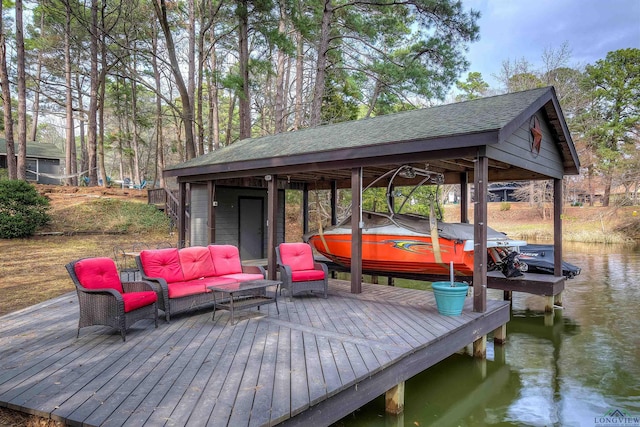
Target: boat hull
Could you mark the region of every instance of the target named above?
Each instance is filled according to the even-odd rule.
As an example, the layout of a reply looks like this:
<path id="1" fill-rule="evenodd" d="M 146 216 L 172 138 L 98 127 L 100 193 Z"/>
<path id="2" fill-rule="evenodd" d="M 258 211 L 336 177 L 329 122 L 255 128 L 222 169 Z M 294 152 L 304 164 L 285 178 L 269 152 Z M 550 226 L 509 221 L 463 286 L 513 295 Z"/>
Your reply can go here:
<path id="1" fill-rule="evenodd" d="M 554 274 L 555 268 L 554 252 L 555 250 L 553 245 L 531 244 L 519 248 L 520 251 L 519 258 L 528 265 L 528 271 L 536 273 L 549 274 Z M 562 274 L 566 277 L 570 279 L 580 274 L 581 272 L 581 268 L 564 260 L 562 262 Z"/>
<path id="2" fill-rule="evenodd" d="M 438 239 L 435 249 L 431 237 L 412 236 L 408 237 L 384 234 L 363 234 L 362 239 L 362 270 L 406 273 L 450 275 L 450 263 L 453 262 L 454 274 L 464 276 L 472 276 L 474 267 L 473 252 L 464 250 L 464 243 L 445 239 Z M 308 241 L 318 252 L 334 262 L 345 267 L 350 267 L 351 261 L 351 234 L 326 234 L 321 236 L 317 234 L 309 237 Z"/>

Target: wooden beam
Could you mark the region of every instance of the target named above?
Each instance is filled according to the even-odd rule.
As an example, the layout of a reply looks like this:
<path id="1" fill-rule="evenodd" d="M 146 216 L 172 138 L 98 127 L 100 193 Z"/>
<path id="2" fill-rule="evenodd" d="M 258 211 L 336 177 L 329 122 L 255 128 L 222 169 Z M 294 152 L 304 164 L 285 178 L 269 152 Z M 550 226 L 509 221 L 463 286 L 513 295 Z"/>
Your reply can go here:
<path id="1" fill-rule="evenodd" d="M 268 279 L 272 280 L 276 280 L 276 262 L 275 248 L 277 244 L 277 217 L 278 197 L 277 176 L 273 176 L 270 176 L 270 180 L 268 180 L 268 213 L 267 236 L 267 263 Z"/>
<path id="2" fill-rule="evenodd" d="M 186 183 L 180 181 L 179 186 L 179 203 L 178 222 L 177 226 L 178 230 L 178 248 L 183 248 L 186 244 Z"/>
<path id="3" fill-rule="evenodd" d="M 562 219 L 563 197 L 563 179 L 554 179 L 554 254 L 554 276 L 563 276 L 562 269 Z"/>
<path id="4" fill-rule="evenodd" d="M 207 181 L 208 205 L 208 221 L 207 234 L 208 232 L 207 240 L 209 244 L 215 243 L 216 235 L 215 229 L 216 223 L 216 214 L 217 204 L 215 201 L 215 193 L 216 185 L 215 181 Z"/>
<path id="5" fill-rule="evenodd" d="M 477 312 L 485 312 L 487 305 L 487 207 L 487 192 L 488 160 L 486 156 L 479 154 L 475 165 L 474 174 L 474 261 L 473 287 L 474 293 L 473 310 Z"/>
<path id="6" fill-rule="evenodd" d="M 309 229 L 309 184 L 304 182 L 303 187 L 302 202 L 302 206 L 303 212 L 302 210 L 303 222 L 302 226 L 303 228 L 303 234 L 308 233 Z"/>
<path id="7" fill-rule="evenodd" d="M 460 223 L 469 223 L 468 210 L 469 199 L 468 198 L 468 188 L 469 178 L 467 172 L 460 173 L 460 190 L 461 194 L 460 203 Z"/>
<path id="8" fill-rule="evenodd" d="M 362 293 L 362 229 L 361 206 L 362 202 L 361 198 L 362 194 L 362 167 L 352 168 L 351 177 L 352 206 L 351 227 L 352 234 L 351 249 L 351 264 L 350 268 L 351 278 L 351 293 Z"/>
<path id="9" fill-rule="evenodd" d="M 330 202 L 331 206 L 331 225 L 337 225 L 337 216 L 338 194 L 338 186 L 337 181 L 333 180 L 331 183 L 331 198 Z"/>

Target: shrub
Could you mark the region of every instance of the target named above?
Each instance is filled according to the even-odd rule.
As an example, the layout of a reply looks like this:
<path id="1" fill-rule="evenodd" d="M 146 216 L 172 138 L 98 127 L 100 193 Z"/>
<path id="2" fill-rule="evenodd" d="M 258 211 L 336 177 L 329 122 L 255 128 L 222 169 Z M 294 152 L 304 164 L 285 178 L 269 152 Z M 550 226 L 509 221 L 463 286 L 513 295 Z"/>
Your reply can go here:
<path id="1" fill-rule="evenodd" d="M 0 179 L 0 238 L 20 238 L 32 236 L 37 228 L 47 224 L 50 218 L 47 212 L 49 205 L 49 200 L 39 194 L 33 185 L 21 180 L 16 180 Z"/>
<path id="2" fill-rule="evenodd" d="M 500 206 L 500 211 L 509 211 L 511 207 L 511 204 L 509 202 L 503 201 Z"/>

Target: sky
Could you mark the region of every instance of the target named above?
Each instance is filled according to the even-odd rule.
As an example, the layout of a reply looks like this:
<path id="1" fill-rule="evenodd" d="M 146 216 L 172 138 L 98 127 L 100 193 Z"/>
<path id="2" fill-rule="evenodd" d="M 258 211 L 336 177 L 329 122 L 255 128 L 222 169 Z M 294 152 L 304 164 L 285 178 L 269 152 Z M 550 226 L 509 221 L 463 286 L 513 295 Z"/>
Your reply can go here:
<path id="1" fill-rule="evenodd" d="M 545 49 L 559 50 L 565 41 L 572 53 L 567 67 L 580 68 L 605 58 L 608 52 L 626 48 L 640 48 L 640 0 L 462 0 L 464 10 L 474 9 L 481 12 L 481 17 L 478 22 L 480 29 L 480 40 L 470 44 L 467 58 L 471 65 L 468 71 L 478 71 L 493 90 L 501 87 L 494 75 L 499 75 L 503 61 L 513 62 L 524 58 L 532 65 L 534 70 L 542 69 L 542 56 Z M 466 71 L 459 80 L 466 80 Z"/>

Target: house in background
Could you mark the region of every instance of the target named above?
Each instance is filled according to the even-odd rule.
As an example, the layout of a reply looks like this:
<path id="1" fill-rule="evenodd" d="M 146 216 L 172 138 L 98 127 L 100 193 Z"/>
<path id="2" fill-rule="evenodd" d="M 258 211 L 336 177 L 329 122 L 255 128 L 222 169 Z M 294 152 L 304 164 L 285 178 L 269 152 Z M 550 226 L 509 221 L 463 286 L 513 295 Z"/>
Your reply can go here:
<path id="1" fill-rule="evenodd" d="M 501 182 L 497 183 L 493 183 L 489 184 L 487 189 L 488 195 L 487 201 L 492 202 L 517 202 L 518 200 L 515 196 L 515 191 L 522 186 L 518 183 L 512 182 Z"/>
<path id="2" fill-rule="evenodd" d="M 61 180 L 64 172 L 64 160 L 65 156 L 64 152 L 53 144 L 47 143 L 28 142 L 26 147 L 27 151 L 27 163 L 26 167 L 27 171 L 26 176 L 28 181 L 35 182 L 41 184 L 61 184 Z M 0 138 L 0 168 L 7 169 L 7 156 L 6 143 L 5 139 Z M 17 142 L 14 146 L 17 154 Z"/>

